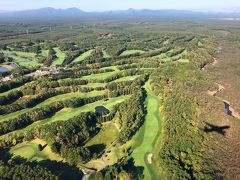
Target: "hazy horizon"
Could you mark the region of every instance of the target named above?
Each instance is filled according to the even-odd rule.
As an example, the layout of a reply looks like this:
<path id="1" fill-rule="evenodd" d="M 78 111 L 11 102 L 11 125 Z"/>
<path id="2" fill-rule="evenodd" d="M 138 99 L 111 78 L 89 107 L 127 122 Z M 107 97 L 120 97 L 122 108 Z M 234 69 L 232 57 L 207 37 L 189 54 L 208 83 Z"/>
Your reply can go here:
<path id="1" fill-rule="evenodd" d="M 99 11 L 122 10 L 126 10 L 131 8 L 136 9 L 151 9 L 155 10 L 160 9 L 172 9 L 181 10 L 204 11 L 240 11 L 240 1 L 236 0 L 230 0 L 226 2 L 225 0 L 212 0 L 210 1 L 204 0 L 197 2 L 190 0 L 181 0 L 183 1 L 175 0 L 168 0 L 167 2 L 163 0 L 133 0 L 129 1 L 123 0 L 120 2 L 113 2 L 109 0 L 101 0 L 103 1 L 91 0 L 81 2 L 78 0 L 49 0 L 35 1 L 33 4 L 31 0 L 24 0 L 24 4 L 22 0 L 12 0 L 10 1 L 0 0 L 0 6 L 1 4 L 0 10 L 7 11 L 19 11 L 24 10 L 44 8 L 49 7 L 59 9 L 65 9 L 75 7 L 84 11 L 90 12 L 91 11 Z"/>

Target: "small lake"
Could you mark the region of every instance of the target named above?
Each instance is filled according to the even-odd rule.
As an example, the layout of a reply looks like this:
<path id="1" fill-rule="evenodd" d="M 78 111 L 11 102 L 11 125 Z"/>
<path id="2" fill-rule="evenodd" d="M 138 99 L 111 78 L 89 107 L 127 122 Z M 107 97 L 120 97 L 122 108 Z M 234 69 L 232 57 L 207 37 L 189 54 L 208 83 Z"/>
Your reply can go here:
<path id="1" fill-rule="evenodd" d="M 16 64 L 12 63 L 9 65 L 14 68 L 17 68 L 18 66 Z"/>
<path id="2" fill-rule="evenodd" d="M 99 106 L 95 107 L 95 111 L 98 112 L 96 113 L 107 114 L 111 112 L 104 106 Z"/>
<path id="3" fill-rule="evenodd" d="M 227 112 L 227 115 L 232 116 L 232 111 L 230 109 L 230 105 L 228 103 L 224 102 L 224 106 Z"/>
<path id="4" fill-rule="evenodd" d="M 1 66 L 0 67 L 0 72 L 9 72 L 10 70 L 8 68 Z"/>

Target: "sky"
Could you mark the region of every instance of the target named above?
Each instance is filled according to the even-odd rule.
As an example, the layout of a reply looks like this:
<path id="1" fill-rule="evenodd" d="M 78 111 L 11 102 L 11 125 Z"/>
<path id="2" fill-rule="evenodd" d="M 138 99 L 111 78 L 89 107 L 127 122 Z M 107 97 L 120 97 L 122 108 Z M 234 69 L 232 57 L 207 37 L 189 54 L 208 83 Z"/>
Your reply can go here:
<path id="1" fill-rule="evenodd" d="M 19 10 L 34 9 L 46 7 L 61 8 L 66 9 L 64 8 L 76 7 L 85 11 L 96 11 L 117 10 L 125 10 L 130 8 L 141 9 L 174 9 L 191 10 L 214 11 L 236 11 L 240 10 L 240 0 L 0 0 L 0 10 Z"/>

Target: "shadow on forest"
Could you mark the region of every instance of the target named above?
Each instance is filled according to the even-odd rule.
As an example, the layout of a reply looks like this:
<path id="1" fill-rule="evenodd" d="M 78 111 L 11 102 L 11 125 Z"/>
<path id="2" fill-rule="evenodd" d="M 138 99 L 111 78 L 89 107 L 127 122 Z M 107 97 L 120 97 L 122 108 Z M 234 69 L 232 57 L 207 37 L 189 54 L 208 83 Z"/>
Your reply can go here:
<path id="1" fill-rule="evenodd" d="M 87 147 L 92 155 L 95 154 L 98 156 L 102 154 L 106 147 L 106 145 L 102 144 L 95 144 Z"/>
<path id="2" fill-rule="evenodd" d="M 205 122 L 206 126 L 204 127 L 203 131 L 207 133 L 215 132 L 220 134 L 224 136 L 226 132 L 225 130 L 230 128 L 231 127 L 227 125 L 225 126 L 218 126 Z"/>

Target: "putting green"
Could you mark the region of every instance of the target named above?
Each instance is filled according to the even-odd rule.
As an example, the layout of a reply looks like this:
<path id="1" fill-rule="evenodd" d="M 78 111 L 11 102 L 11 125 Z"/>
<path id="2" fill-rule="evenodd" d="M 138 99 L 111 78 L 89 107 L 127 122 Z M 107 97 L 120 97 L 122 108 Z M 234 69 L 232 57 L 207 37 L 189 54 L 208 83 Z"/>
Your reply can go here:
<path id="1" fill-rule="evenodd" d="M 34 160 L 38 161 L 50 159 L 51 160 L 61 161 L 62 159 L 61 157 L 51 151 L 51 149 L 48 145 L 41 151 L 39 150 L 38 145 L 41 144 L 42 146 L 46 145 L 46 141 L 45 143 L 44 141 L 39 139 L 36 139 L 30 142 L 25 142 L 18 144 L 10 149 L 10 154 L 13 154 L 13 157 L 19 156 L 25 158 L 30 161 L 34 161 Z"/>
<path id="2" fill-rule="evenodd" d="M 157 171 L 155 168 L 154 162 L 153 160 L 153 164 L 149 164 L 147 157 L 148 154 L 153 153 L 153 158 L 157 158 L 158 154 L 155 153 L 155 149 L 156 142 L 160 135 L 161 129 L 161 119 L 159 109 L 159 102 L 158 97 L 153 94 L 149 87 L 149 86 L 148 82 L 145 86 L 145 88 L 147 92 L 147 96 L 146 100 L 147 104 L 147 114 L 145 118 L 145 121 L 143 125 L 133 138 L 133 150 L 132 157 L 134 158 L 136 166 L 143 166 L 144 168 L 144 179 L 150 180 L 148 179 L 150 179 L 154 180 L 159 178 Z"/>

